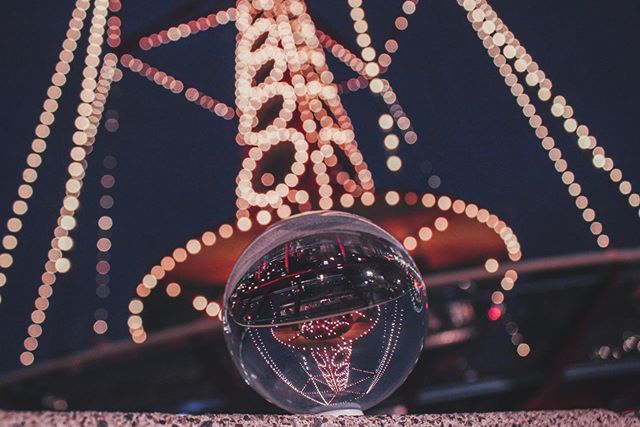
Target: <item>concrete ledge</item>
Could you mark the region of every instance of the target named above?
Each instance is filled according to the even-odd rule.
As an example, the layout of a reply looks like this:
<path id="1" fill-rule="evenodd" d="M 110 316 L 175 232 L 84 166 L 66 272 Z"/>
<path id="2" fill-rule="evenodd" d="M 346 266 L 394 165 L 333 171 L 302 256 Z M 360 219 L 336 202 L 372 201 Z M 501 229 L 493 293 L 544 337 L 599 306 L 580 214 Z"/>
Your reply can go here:
<path id="1" fill-rule="evenodd" d="M 339 417 L 317 416 L 244 415 L 240 414 L 192 415 L 182 415 L 155 413 L 83 412 L 22 412 L 0 411 L 0 427 L 35 426 L 97 427 L 120 426 L 155 426 L 160 425 L 182 427 L 202 427 L 229 426 L 238 427 L 248 425 L 262 427 L 289 426 L 294 427 L 329 427 L 340 426 L 345 427 L 368 426 L 504 426 L 588 426 L 627 427 L 640 426 L 638 418 L 632 415 L 619 415 L 609 410 L 588 410 L 515 412 L 475 413 L 463 413 L 428 415 Z"/>

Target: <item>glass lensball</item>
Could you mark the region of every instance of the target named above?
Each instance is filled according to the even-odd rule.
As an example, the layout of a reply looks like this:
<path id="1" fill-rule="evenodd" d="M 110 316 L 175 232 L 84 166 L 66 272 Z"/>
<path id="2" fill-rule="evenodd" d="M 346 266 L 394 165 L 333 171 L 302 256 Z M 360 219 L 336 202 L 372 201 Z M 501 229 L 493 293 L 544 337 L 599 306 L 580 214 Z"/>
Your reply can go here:
<path id="1" fill-rule="evenodd" d="M 332 411 L 345 413 L 363 411 L 385 399 L 404 382 L 416 363 L 422 348 L 426 329 L 427 300 L 424 282 L 414 262 L 398 242 L 385 231 L 362 217 L 346 213 L 324 211 L 301 214 L 276 223 L 255 240 L 239 258 L 226 285 L 223 319 L 225 339 L 234 361 L 246 382 L 269 401 L 292 413 L 316 413 Z"/>

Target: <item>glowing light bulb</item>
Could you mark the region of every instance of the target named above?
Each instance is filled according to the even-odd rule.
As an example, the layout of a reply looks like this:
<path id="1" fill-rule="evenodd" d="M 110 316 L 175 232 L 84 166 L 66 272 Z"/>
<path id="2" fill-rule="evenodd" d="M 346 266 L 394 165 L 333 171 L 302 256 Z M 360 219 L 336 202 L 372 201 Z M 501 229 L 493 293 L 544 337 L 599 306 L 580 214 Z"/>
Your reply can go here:
<path id="1" fill-rule="evenodd" d="M 423 345 L 426 330 L 427 302 L 424 282 L 413 261 L 399 242 L 373 223 L 352 214 L 324 211 L 293 216 L 272 226 L 249 246 L 236 263 L 225 289 L 223 321 L 226 342 L 236 365 L 247 383 L 269 401 L 293 413 L 316 413 L 357 414 L 382 401 L 403 383 L 416 363 Z"/>

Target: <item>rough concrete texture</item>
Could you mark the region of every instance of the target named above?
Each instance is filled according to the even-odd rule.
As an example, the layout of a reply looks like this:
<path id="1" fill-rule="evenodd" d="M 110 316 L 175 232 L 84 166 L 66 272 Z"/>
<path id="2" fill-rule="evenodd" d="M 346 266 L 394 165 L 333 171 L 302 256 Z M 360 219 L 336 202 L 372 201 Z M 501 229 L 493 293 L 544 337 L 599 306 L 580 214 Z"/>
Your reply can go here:
<path id="1" fill-rule="evenodd" d="M 636 415 L 621 415 L 605 410 L 571 410 L 562 411 L 508 412 L 484 413 L 466 413 L 427 415 L 385 416 L 292 416 L 225 414 L 191 416 L 157 413 L 84 412 L 22 412 L 0 411 L 0 427 L 29 426 L 103 427 L 114 426 L 175 426 L 202 427 L 229 426 L 238 427 L 247 425 L 262 427 L 290 426 L 295 427 L 318 427 L 397 426 L 550 426 L 588 426 L 627 427 L 640 426 L 640 421 Z"/>

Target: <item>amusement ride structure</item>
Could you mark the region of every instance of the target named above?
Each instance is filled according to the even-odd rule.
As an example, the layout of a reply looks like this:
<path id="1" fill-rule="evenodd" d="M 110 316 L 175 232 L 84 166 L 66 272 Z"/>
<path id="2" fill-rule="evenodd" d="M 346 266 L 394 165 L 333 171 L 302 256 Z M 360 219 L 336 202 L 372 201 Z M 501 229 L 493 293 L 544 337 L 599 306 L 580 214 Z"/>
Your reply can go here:
<path id="1" fill-rule="evenodd" d="M 522 254 L 516 231 L 486 207 L 449 195 L 378 189 L 342 99 L 357 91 L 368 91 L 389 110 L 377 120 L 384 136 L 388 174 L 401 171 L 400 144 L 417 144 L 419 137 L 385 74 L 393 65 L 393 58 L 420 0 L 403 0 L 399 15 L 393 20 L 395 33 L 383 43 L 384 50 L 375 50 L 368 28 L 363 0 L 348 0 L 358 52 L 352 51 L 317 26 L 304 0 L 238 0 L 235 6 L 184 22 L 176 22 L 166 29 L 137 39 L 137 46 L 144 52 L 224 25 L 237 27 L 235 54 L 235 105 L 229 105 L 143 61 L 130 44 L 121 42 L 121 0 L 77 0 L 35 133 L 22 178 L 2 240 L 0 259 L 0 289 L 17 285 L 20 279 L 12 274 L 13 254 L 22 232 L 22 218 L 35 194 L 33 185 L 46 152 L 48 138 L 72 62 L 79 57 L 84 63 L 82 84 L 68 164 L 65 191 L 33 307 L 28 319 L 23 351 L 15 356 L 27 367 L 35 362 L 40 335 L 46 332 L 46 315 L 58 276 L 72 273 L 76 212 L 80 208 L 87 169 L 87 158 L 100 141 L 99 126 L 117 126 L 117 120 L 104 115 L 110 93 L 120 80 L 138 74 L 166 90 L 213 113 L 218 119 L 238 121 L 236 142 L 244 155 L 236 180 L 236 217 L 195 237 L 186 236 L 184 244 L 167 254 L 157 253 L 158 262 L 131 289 L 136 291 L 129 304 L 128 327 L 132 341 L 141 345 L 163 326 L 144 316 L 156 305 L 186 304 L 194 313 L 214 321 L 222 316 L 219 295 L 189 289 L 189 283 L 205 283 L 218 288 L 224 284 L 234 262 L 246 246 L 273 223 L 297 213 L 318 210 L 349 211 L 370 219 L 393 235 L 415 259 L 430 287 L 429 272 L 445 272 L 456 266 L 476 264 L 475 275 L 497 278 L 486 315 L 492 320 L 502 319 L 518 356 L 525 357 L 533 350 L 509 313 L 506 298 L 517 282 Z M 630 207 L 640 214 L 640 196 L 586 125 L 580 122 L 568 100 L 555 92 L 552 82 L 486 0 L 457 0 L 487 53 L 575 203 L 579 215 L 600 248 L 607 248 L 611 240 L 585 192 L 539 112 L 547 108 L 590 160 L 615 185 Z M 97 252 L 107 255 L 111 249 L 109 230 L 116 219 L 106 214 L 98 218 Z M 331 55 L 348 67 L 356 76 L 337 83 L 327 58 Z M 97 292 L 108 295 L 108 257 L 97 262 Z M 88 25 L 88 44 L 83 56 L 76 51 L 84 27 Z M 290 346 L 305 338 L 304 330 L 291 342 L 285 331 L 275 338 Z M 338 375 L 328 384 L 331 389 L 345 388 L 347 377 Z M 94 332 L 101 335 L 108 329 L 107 319 L 96 318 Z M 113 185 L 114 177 L 108 172 L 100 181 L 106 193 Z M 321 363 L 326 355 L 316 348 L 312 356 Z M 99 200 L 102 207 L 114 203 L 108 194 Z M 112 169 L 113 158 L 104 158 L 106 171 Z M 363 318 L 376 313 L 358 313 Z"/>

